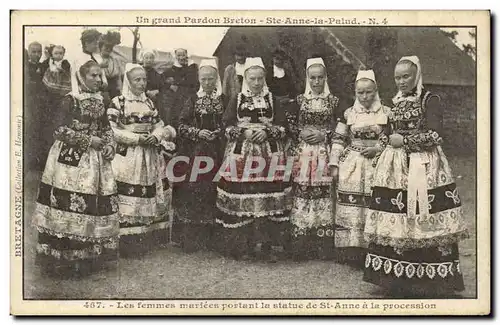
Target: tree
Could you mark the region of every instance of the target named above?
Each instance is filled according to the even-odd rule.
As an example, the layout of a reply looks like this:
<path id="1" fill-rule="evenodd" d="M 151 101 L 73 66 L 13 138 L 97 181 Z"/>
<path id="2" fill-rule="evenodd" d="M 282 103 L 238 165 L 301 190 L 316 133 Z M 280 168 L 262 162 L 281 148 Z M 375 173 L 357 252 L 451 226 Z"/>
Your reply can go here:
<path id="1" fill-rule="evenodd" d="M 464 51 L 469 55 L 475 60 L 476 58 L 476 40 L 477 35 L 475 30 L 473 31 L 469 31 L 469 33 L 470 37 L 474 40 L 473 44 L 469 43 L 470 44 L 464 44 L 463 47 Z"/>
<path id="2" fill-rule="evenodd" d="M 470 37 L 474 39 L 474 43 L 463 44 L 459 43 L 457 39 L 458 33 L 459 35 L 458 31 L 454 30 L 450 31 L 444 31 L 443 29 L 443 33 L 449 38 L 460 48 L 468 55 L 472 57 L 475 61 L 476 55 L 476 47 L 475 43 L 476 37 L 476 31 L 469 31 L 469 33 Z"/>
<path id="3" fill-rule="evenodd" d="M 132 50 L 132 61 L 133 63 L 137 63 L 137 46 L 140 41 L 139 27 L 134 27 L 136 28 L 132 31 L 134 38 Z"/>
<path id="4" fill-rule="evenodd" d="M 447 32 L 448 31 L 443 31 L 444 34 L 448 37 L 456 44 L 458 43 L 456 38 L 458 34 L 458 31 L 454 30 L 453 31 Z"/>

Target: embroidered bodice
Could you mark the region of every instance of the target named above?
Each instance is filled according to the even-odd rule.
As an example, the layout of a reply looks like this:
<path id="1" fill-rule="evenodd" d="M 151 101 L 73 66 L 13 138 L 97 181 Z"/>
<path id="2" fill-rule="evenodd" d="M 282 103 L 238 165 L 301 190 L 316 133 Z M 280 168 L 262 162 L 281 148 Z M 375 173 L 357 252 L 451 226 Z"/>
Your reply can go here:
<path id="1" fill-rule="evenodd" d="M 113 109 L 107 111 L 111 120 L 121 125 L 125 128 L 133 132 L 141 133 L 146 132 L 150 132 L 155 124 L 159 123 L 161 119 L 158 112 L 149 98 L 146 98 L 144 101 L 140 100 L 128 100 L 123 96 L 115 97 L 112 102 Z"/>
<path id="2" fill-rule="evenodd" d="M 104 133 L 109 127 L 109 123 L 107 120 L 105 113 L 106 111 L 102 100 L 91 96 L 90 96 L 79 99 L 71 96 L 71 102 L 73 106 L 73 120 L 70 126 L 71 129 L 85 133 L 91 136 L 95 136 L 102 137 Z"/>
<path id="3" fill-rule="evenodd" d="M 237 118 L 239 124 L 252 123 L 261 123 L 265 124 L 272 123 L 274 116 L 274 110 L 272 97 L 271 93 L 266 94 L 265 96 L 256 98 L 248 97 L 241 93 L 238 95 L 237 110 Z"/>
<path id="4" fill-rule="evenodd" d="M 351 141 L 364 140 L 378 140 L 381 134 L 385 129 L 385 127 L 388 122 L 388 116 L 390 113 L 390 108 L 383 106 L 369 110 L 359 107 L 354 106 L 346 110 L 345 115 L 346 124 L 349 126 L 349 137 Z"/>
<path id="5" fill-rule="evenodd" d="M 338 99 L 332 95 L 322 98 L 314 98 L 308 99 L 303 95 L 298 95 L 297 101 L 300 107 L 298 114 L 297 126 L 300 130 L 305 127 L 314 127 L 320 129 L 330 129 L 333 122 L 334 112 L 338 104 Z"/>
<path id="6" fill-rule="evenodd" d="M 425 107 L 425 103 L 430 93 L 426 92 L 423 96 L 422 100 L 415 101 L 405 100 L 399 102 L 391 109 L 392 115 L 391 124 L 393 131 L 402 135 L 408 135 L 421 132 L 426 128 Z"/>
<path id="7" fill-rule="evenodd" d="M 91 142 L 92 136 L 100 137 L 104 140 L 106 144 L 114 145 L 113 133 L 110 126 L 102 99 L 100 95 L 83 93 L 77 97 L 70 95 L 66 96 L 62 106 L 67 112 L 64 125 L 57 128 L 54 133 L 54 138 L 77 148 L 82 151 L 87 150 Z"/>
<path id="8" fill-rule="evenodd" d="M 222 96 L 218 96 L 214 98 L 210 96 L 204 96 L 196 99 L 194 106 L 194 126 L 200 129 L 204 129 L 213 130 L 218 129 L 222 127 L 222 123 L 223 103 Z"/>

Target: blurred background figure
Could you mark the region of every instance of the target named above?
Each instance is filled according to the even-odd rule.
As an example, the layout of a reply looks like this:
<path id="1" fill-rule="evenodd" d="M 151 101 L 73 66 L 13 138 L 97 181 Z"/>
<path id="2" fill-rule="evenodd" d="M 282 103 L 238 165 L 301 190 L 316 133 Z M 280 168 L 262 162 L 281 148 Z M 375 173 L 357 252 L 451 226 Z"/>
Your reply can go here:
<path id="1" fill-rule="evenodd" d="M 227 66 L 224 71 L 223 84 L 223 89 L 222 91 L 225 96 L 229 98 L 235 97 L 241 90 L 243 80 L 245 59 L 249 55 L 245 47 L 241 45 L 236 45 L 234 52 L 234 58 L 235 62 Z"/>

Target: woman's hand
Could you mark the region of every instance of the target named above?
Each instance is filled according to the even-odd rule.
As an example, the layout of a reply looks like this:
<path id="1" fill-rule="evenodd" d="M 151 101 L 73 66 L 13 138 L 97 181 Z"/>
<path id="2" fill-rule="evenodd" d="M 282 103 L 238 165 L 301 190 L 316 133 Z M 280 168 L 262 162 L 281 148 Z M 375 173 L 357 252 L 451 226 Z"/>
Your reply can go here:
<path id="1" fill-rule="evenodd" d="M 175 92 L 177 92 L 178 88 L 178 86 L 176 85 L 171 85 L 170 88 L 172 90 Z"/>
<path id="2" fill-rule="evenodd" d="M 105 160 L 112 160 L 114 156 L 114 148 L 112 146 L 108 145 L 103 148 L 102 155 Z"/>
<path id="3" fill-rule="evenodd" d="M 397 133 L 395 133 L 389 136 L 389 143 L 392 147 L 397 148 L 399 148 L 403 146 L 404 142 L 404 137 L 401 135 Z"/>
<path id="4" fill-rule="evenodd" d="M 375 147 L 369 147 L 367 148 L 366 148 L 362 151 L 361 152 L 362 155 L 367 158 L 371 158 L 375 157 L 378 152 L 378 149 Z"/>
<path id="5" fill-rule="evenodd" d="M 202 139 L 209 141 L 210 141 L 211 136 L 211 132 L 209 130 L 203 129 L 200 132 L 199 130 L 198 136 Z"/>
<path id="6" fill-rule="evenodd" d="M 311 130 L 310 133 L 303 138 L 305 142 L 312 145 L 320 143 L 324 141 L 325 139 L 325 134 L 322 132 L 318 130 Z"/>
<path id="7" fill-rule="evenodd" d="M 263 130 L 255 130 L 252 135 L 251 140 L 256 143 L 261 143 L 267 139 L 267 133 Z"/>
<path id="8" fill-rule="evenodd" d="M 338 174 L 339 176 L 338 171 L 339 171 L 338 166 L 330 166 L 330 173 L 334 182 L 338 182 Z"/>
<path id="9" fill-rule="evenodd" d="M 153 135 L 151 134 L 147 136 L 145 140 L 145 144 L 150 145 L 156 145 L 158 143 L 158 139 Z"/>
<path id="10" fill-rule="evenodd" d="M 105 143 L 104 140 L 96 136 L 92 136 L 90 146 L 94 149 L 99 151 L 102 150 L 103 147 Z"/>
<path id="11" fill-rule="evenodd" d="M 146 144 L 147 136 L 143 135 L 140 135 L 139 137 L 138 144 L 140 145 L 144 145 Z"/>

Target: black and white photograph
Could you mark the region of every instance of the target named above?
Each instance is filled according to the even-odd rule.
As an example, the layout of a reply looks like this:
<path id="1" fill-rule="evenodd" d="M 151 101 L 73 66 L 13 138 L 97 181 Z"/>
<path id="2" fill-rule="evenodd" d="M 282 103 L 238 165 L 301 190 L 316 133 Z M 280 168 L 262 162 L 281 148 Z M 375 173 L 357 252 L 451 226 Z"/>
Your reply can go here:
<path id="1" fill-rule="evenodd" d="M 93 17 L 66 11 L 63 17 L 41 13 L 11 27 L 18 39 L 11 46 L 22 55 L 22 75 L 17 69 L 18 108 L 11 108 L 11 124 L 20 128 L 12 131 L 12 216 L 13 248 L 11 254 L 18 267 L 18 299 L 24 303 L 71 302 L 80 314 L 127 312 L 169 314 L 176 307 L 178 313 L 225 314 L 241 309 L 245 315 L 271 308 L 287 310 L 291 314 L 308 313 L 305 301 L 313 302 L 317 313 L 333 314 L 353 307 L 350 313 L 377 313 L 438 313 L 439 303 L 454 302 L 448 314 L 480 298 L 480 281 L 489 281 L 489 194 L 478 196 L 490 187 L 479 179 L 489 179 L 489 150 L 484 157 L 478 138 L 489 141 L 489 99 L 477 84 L 490 91 L 477 63 L 489 65 L 489 49 L 480 51 L 478 39 L 489 40 L 489 12 L 473 11 L 469 22 L 463 12 L 453 24 L 398 23 L 388 15 L 363 12 L 342 18 L 339 13 L 259 13 L 240 15 L 236 12 L 130 13 L 126 20 L 95 12 Z M 487 312 L 490 294 L 483 300 Z"/>

